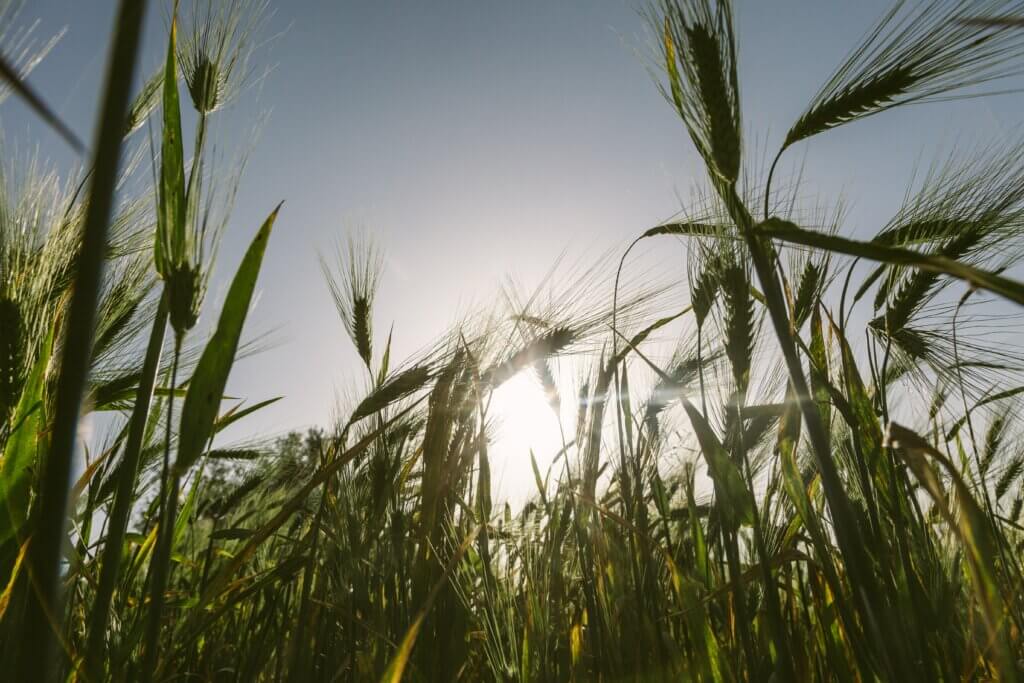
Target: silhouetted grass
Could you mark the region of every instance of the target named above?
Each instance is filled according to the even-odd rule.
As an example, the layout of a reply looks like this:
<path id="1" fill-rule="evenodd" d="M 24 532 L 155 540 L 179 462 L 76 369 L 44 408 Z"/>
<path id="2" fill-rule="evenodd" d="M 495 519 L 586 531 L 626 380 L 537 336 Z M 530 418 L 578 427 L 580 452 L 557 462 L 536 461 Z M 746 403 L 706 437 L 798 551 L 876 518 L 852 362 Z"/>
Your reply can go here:
<path id="1" fill-rule="evenodd" d="M 1024 36 L 1012 23 L 1024 7 L 1008 1 L 898 3 L 835 73 L 784 137 L 764 180 L 745 161 L 732 8 L 723 0 L 660 0 L 649 12 L 666 96 L 705 163 L 708 180 L 688 216 L 639 232 L 611 276 L 598 266 L 559 289 L 556 280 L 467 316 L 416 356 L 399 363 L 377 335 L 376 293 L 383 275 L 381 248 L 362 236 L 322 262 L 331 295 L 360 364 L 353 384 L 363 387 L 331 427 L 274 441 L 213 446 L 216 435 L 278 399 L 229 403 L 224 395 L 278 208 L 271 212 L 239 264 L 209 337 L 195 340 L 217 242 L 207 126 L 244 86 L 265 2 L 194 3 L 172 10 L 165 62 L 132 103 L 128 93 L 143 5 L 126 1 L 117 27 L 99 138 L 85 196 L 34 170 L 0 189 L 0 658 L 16 680 L 462 680 L 466 681 L 1015 680 L 1024 675 L 1024 519 L 1024 456 L 1020 454 L 1024 359 L 1019 341 L 990 335 L 993 315 L 1019 331 L 1024 286 L 1010 274 L 1024 253 L 1021 189 L 1024 142 L 940 165 L 871 240 L 845 237 L 841 211 L 801 211 L 798 183 L 773 193 L 770 181 L 786 148 L 837 127 L 906 103 L 932 100 L 1018 72 Z M 560 425 L 561 446 L 546 469 L 528 452 L 537 492 L 517 511 L 492 496 L 493 395 L 519 373 L 534 373 Z M 154 181 L 148 196 L 113 201 L 125 140 L 159 105 L 150 147 Z M 684 243 L 688 305 L 629 261 L 633 246 L 671 237 Z M 91 448 L 78 481 L 69 481 L 81 414 L 115 413 L 112 436 Z M 191 114 L 197 123 L 189 163 L 181 121 Z M 574 387 L 564 377 L 569 360 L 582 370 Z"/>

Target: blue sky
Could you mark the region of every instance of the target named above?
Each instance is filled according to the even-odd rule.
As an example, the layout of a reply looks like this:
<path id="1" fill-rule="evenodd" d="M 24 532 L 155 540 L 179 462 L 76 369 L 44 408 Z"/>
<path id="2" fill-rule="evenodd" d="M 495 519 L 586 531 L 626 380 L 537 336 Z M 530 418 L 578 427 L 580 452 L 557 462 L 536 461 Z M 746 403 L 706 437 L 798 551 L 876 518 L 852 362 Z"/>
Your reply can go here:
<path id="1" fill-rule="evenodd" d="M 287 200 L 269 250 L 249 331 L 275 330 L 276 347 L 236 366 L 230 392 L 257 400 L 282 393 L 288 397 L 265 412 L 258 428 L 266 434 L 327 421 L 338 389 L 351 384 L 358 365 L 331 304 L 316 258 L 349 229 L 362 226 L 377 235 L 389 255 L 376 323 L 379 337 L 395 322 L 395 354 L 409 354 L 434 338 L 470 302 L 484 302 L 507 272 L 526 282 L 539 278 L 562 251 L 585 257 L 623 246 L 639 232 L 679 211 L 690 186 L 701 180 L 701 168 L 680 121 L 656 90 L 641 55 L 649 45 L 639 3 L 620 1 L 487 0 L 431 2 L 300 0 L 274 3 L 256 61 L 274 68 L 232 108 L 217 115 L 225 146 L 246 139 L 259 115 L 268 115 L 247 167 L 212 289 L 214 305 L 249 238 L 278 200 Z M 808 195 L 843 193 L 850 207 L 848 231 L 870 233 L 897 208 L 912 169 L 929 160 L 928 150 L 1011 138 L 1022 96 L 909 107 L 854 124 L 794 149 L 788 160 L 805 163 Z M 881 1 L 737 1 L 742 98 L 748 153 L 777 148 L 785 131 L 850 48 L 889 4 Z M 30 0 L 20 16 L 26 23 L 37 19 L 39 36 L 68 31 L 30 80 L 84 139 L 91 136 L 115 3 L 107 0 Z M 6 151 L 34 149 L 63 168 L 73 161 L 66 148 L 12 99 L 0 106 Z M 152 2 L 142 72 L 151 73 L 163 53 L 166 10 Z M 662 248 L 667 265 L 685 263 L 680 249 Z"/>

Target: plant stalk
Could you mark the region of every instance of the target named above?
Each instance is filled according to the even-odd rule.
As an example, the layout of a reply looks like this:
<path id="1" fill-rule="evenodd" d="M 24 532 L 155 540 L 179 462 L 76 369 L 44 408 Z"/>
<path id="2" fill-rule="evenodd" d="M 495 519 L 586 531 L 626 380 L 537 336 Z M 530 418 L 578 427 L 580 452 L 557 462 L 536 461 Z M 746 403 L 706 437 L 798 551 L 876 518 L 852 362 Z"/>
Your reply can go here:
<path id="1" fill-rule="evenodd" d="M 122 0 L 118 10 L 94 155 L 94 169 L 69 313 L 63 341 L 51 443 L 37 503 L 28 563 L 31 586 L 21 634 L 22 645 L 12 679 L 28 681 L 49 681 L 56 675 L 57 663 L 63 661 L 63 656 L 54 656 L 54 639 L 62 630 L 64 610 L 59 582 L 62 546 L 66 537 L 66 523 L 71 467 L 76 444 L 82 397 L 88 377 L 109 224 L 114 204 L 124 122 L 127 116 L 147 0 Z"/>
<path id="2" fill-rule="evenodd" d="M 140 380 L 136 393 L 121 469 L 101 561 L 100 579 L 92 609 L 88 633 L 88 643 L 85 654 L 86 671 L 90 680 L 101 680 L 105 649 L 105 635 L 110 604 L 119 573 L 125 535 L 133 503 L 133 496 L 139 472 L 140 458 L 149 416 L 149 412 L 163 349 L 168 317 L 167 290 L 161 296 L 149 339 Z"/>

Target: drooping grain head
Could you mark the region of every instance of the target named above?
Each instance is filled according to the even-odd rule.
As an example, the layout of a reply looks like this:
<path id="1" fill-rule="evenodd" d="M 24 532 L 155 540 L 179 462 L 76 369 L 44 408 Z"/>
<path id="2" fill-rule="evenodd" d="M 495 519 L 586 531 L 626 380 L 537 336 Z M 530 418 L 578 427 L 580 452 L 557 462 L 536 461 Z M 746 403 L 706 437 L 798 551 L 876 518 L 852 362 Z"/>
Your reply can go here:
<path id="1" fill-rule="evenodd" d="M 952 93 L 1020 73 L 1024 56 L 1024 32 L 975 19 L 1020 15 L 1023 6 L 1015 0 L 989 0 L 977 3 L 960 0 L 925 0 L 918 2 L 900 0 L 885 14 L 818 93 L 786 135 L 782 150 L 797 142 L 845 123 L 878 113 L 902 104 L 937 99 Z"/>
<path id="2" fill-rule="evenodd" d="M 577 332 L 567 327 L 556 327 L 532 339 L 515 351 L 500 363 L 482 373 L 482 378 L 493 387 L 496 388 L 522 370 L 555 355 L 569 347 L 578 337 Z"/>
<path id="3" fill-rule="evenodd" d="M 900 210 L 878 234 L 874 241 L 888 245 L 916 248 L 950 260 L 1003 270 L 1019 262 L 1024 254 L 1024 164 L 1022 160 L 1022 143 L 1018 142 L 974 150 L 965 160 L 954 154 L 935 163 L 918 186 L 913 187 Z M 870 322 L 871 328 L 877 333 L 895 334 L 911 324 L 921 322 L 942 303 L 936 298 L 950 282 L 934 273 L 889 266 L 876 272 L 883 275 L 875 296 L 875 310 L 885 307 L 885 312 Z"/>

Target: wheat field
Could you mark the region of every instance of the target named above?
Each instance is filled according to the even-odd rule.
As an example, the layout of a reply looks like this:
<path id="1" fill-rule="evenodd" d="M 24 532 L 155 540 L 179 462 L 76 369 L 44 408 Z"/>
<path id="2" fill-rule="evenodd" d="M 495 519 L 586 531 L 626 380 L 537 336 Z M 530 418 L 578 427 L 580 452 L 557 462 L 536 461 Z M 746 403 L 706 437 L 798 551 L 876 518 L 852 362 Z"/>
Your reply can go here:
<path id="1" fill-rule="evenodd" d="M 1024 427 L 1020 411 L 1024 387 L 1024 281 L 1024 142 L 960 150 L 909 183 L 904 205 L 866 239 L 854 238 L 837 196 L 808 209 L 792 152 L 837 128 L 897 107 L 992 93 L 1024 67 L 1024 3 L 1010 0 L 897 2 L 833 72 L 763 165 L 751 158 L 743 137 L 757 122 L 743 117 L 733 5 L 726 0 L 654 0 L 646 9 L 654 79 L 703 163 L 705 182 L 676 221 L 636 228 L 631 246 L 556 293 L 515 296 L 437 328 L 435 342 L 410 358 L 395 359 L 376 305 L 386 247 L 363 234 L 346 235 L 320 262 L 336 311 L 361 364 L 355 395 L 335 423 L 306 433 L 225 446 L 217 434 L 258 424 L 260 411 L 279 398 L 250 403 L 224 394 L 234 360 L 253 350 L 243 332 L 282 204 L 267 206 L 219 306 L 206 293 L 238 181 L 213 172 L 213 122 L 253 76 L 267 3 L 261 0 L 184 0 L 169 7 L 164 59 L 154 75 L 137 73 L 146 0 L 120 0 L 95 140 L 84 146 L 37 93 L 28 74 L 43 55 L 1 32 L 3 95 L 20 99 L 87 158 L 82 172 L 66 177 L 5 154 L 0 191 L 0 678 L 15 681 L 1013 681 L 1024 677 Z M 536 485 L 521 507 L 492 496 L 493 393 L 521 373 L 538 383 L 560 426 L 561 447 L 549 466 L 523 453 Z M 677 281 L 666 285 L 636 270 L 633 247 L 658 241 L 679 252 Z M 78 427 L 90 417 L 109 421 L 111 438 L 82 447 Z M 146 178 L 139 192 L 118 190 L 132 173 Z"/>

